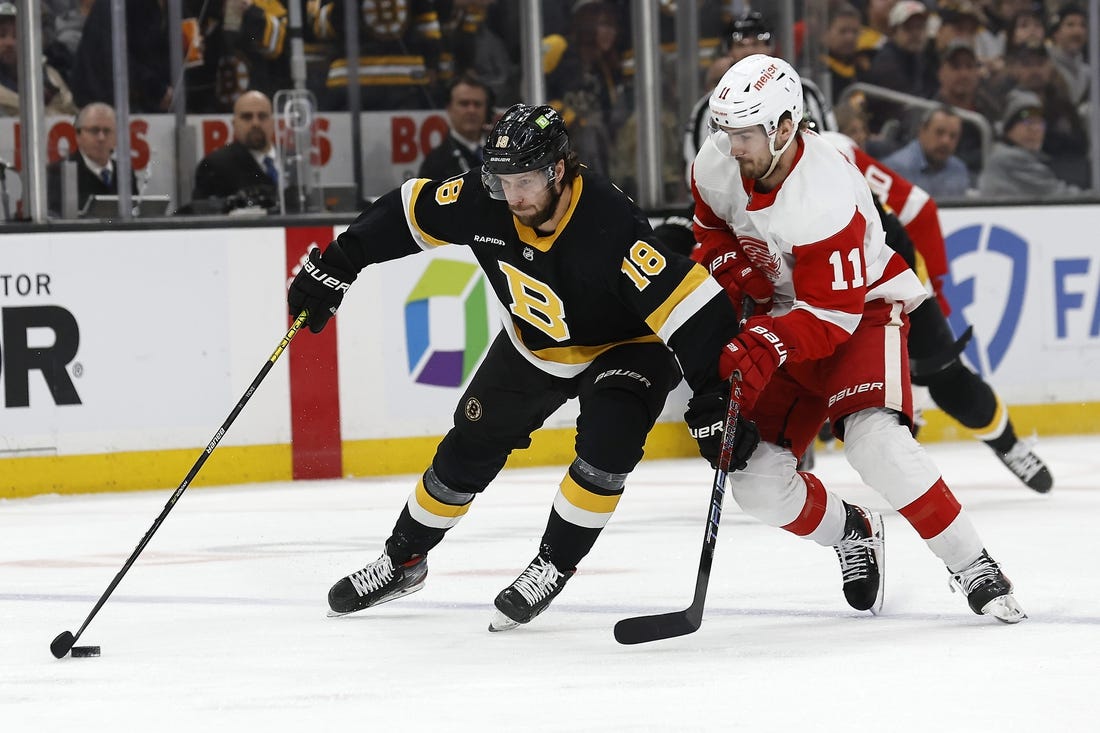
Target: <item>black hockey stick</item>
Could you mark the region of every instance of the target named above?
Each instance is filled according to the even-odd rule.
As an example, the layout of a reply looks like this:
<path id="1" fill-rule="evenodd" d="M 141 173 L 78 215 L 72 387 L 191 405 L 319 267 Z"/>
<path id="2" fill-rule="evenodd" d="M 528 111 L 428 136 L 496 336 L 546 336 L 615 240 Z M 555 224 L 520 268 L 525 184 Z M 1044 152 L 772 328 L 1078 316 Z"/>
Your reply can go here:
<path id="1" fill-rule="evenodd" d="M 622 619 L 614 627 L 615 640 L 625 645 L 642 643 L 685 635 L 697 631 L 700 627 L 714 554 L 729 468 L 736 439 L 736 428 L 741 409 L 741 390 L 739 377 L 735 375 L 731 380 L 731 390 L 718 465 L 715 472 L 694 596 L 691 604 L 686 610 Z"/>
<path id="2" fill-rule="evenodd" d="M 67 630 L 58 635 L 50 645 L 51 653 L 59 660 L 68 653 L 118 585 L 197 474 L 275 363 L 308 318 L 308 311 L 303 310 L 297 317 L 274 351 L 269 358 L 176 490 L 171 496 L 162 511 L 142 538 L 126 562 L 97 602 L 83 623 L 75 634 Z"/>

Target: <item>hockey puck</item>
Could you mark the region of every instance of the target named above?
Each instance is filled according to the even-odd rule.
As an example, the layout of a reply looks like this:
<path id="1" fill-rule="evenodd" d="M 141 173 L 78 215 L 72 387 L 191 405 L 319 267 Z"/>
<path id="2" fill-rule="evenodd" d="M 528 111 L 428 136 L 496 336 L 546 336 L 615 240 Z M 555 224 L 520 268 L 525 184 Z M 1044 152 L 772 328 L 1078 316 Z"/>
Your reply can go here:
<path id="1" fill-rule="evenodd" d="M 71 656 L 75 658 L 86 657 L 99 657 L 101 650 L 99 646 L 74 646 L 71 650 Z"/>

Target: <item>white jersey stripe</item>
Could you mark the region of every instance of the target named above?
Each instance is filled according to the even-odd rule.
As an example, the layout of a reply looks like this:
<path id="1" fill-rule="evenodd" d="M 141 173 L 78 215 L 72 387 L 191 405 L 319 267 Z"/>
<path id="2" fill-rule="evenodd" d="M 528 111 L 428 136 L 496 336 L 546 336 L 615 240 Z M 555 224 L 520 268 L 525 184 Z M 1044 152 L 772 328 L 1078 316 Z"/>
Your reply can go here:
<path id="1" fill-rule="evenodd" d="M 884 329 L 885 397 L 885 406 L 904 414 L 903 376 L 900 372 L 903 365 L 908 369 L 908 363 L 903 358 L 903 347 L 901 339 L 902 311 L 903 304 L 895 302 L 891 304 L 890 317 L 890 322 Z"/>
<path id="2" fill-rule="evenodd" d="M 708 277 L 675 307 L 657 333 L 658 337 L 667 344 L 674 333 L 687 321 L 706 305 L 715 296 L 724 293 L 718 282 L 712 278 Z"/>

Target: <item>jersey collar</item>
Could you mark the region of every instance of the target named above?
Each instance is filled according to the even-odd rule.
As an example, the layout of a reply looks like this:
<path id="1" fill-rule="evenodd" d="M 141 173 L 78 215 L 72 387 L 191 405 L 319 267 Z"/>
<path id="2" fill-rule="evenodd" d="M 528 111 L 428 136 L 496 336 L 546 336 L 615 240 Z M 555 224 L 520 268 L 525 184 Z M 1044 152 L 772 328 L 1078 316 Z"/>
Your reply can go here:
<path id="1" fill-rule="evenodd" d="M 749 198 L 746 210 L 751 211 L 761 210 L 767 208 L 773 204 L 778 193 L 787 179 L 793 172 L 804 152 L 804 139 L 802 135 L 798 135 L 796 142 L 796 152 L 790 170 L 782 182 L 769 192 L 761 192 L 754 190 L 754 180 L 741 177 L 744 189 Z"/>
<path id="2" fill-rule="evenodd" d="M 545 253 L 553 246 L 557 237 L 568 224 L 578 203 L 583 186 L 582 176 L 578 173 L 571 183 L 571 197 L 569 205 L 558 226 L 554 232 L 548 235 L 540 236 L 534 229 L 523 224 L 513 216 L 514 224 L 521 242 L 531 246 L 540 251 Z"/>

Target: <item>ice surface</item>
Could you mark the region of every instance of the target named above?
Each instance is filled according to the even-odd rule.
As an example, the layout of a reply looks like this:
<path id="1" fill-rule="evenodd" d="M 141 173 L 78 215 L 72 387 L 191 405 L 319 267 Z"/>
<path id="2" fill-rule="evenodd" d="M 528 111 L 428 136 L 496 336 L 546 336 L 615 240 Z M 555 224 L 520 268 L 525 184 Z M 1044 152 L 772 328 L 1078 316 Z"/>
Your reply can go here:
<path id="1" fill-rule="evenodd" d="M 845 606 L 834 552 L 747 518 L 727 499 L 703 625 L 691 636 L 627 648 L 614 642 L 611 629 L 620 617 L 685 608 L 691 601 L 712 475 L 702 461 L 645 461 L 631 478 L 618 512 L 563 594 L 543 616 L 511 633 L 488 633 L 493 598 L 532 558 L 563 469 L 514 470 L 502 474 L 431 557 L 427 586 L 418 594 L 345 618 L 327 619 L 325 596 L 333 581 L 375 558 L 414 482 L 411 477 L 189 489 L 77 644 L 102 644 L 102 658 L 54 660 L 48 644 L 63 629 L 75 632 L 169 498 L 171 490 L 1 501 L 0 514 L 0 731 L 422 731 L 696 731 L 1097 731 L 1100 634 L 1096 517 L 1100 516 L 1100 454 L 1095 436 L 1043 440 L 1037 448 L 1056 476 L 1054 493 L 1042 497 L 1021 486 L 980 443 L 939 444 L 928 447 L 993 553 L 1011 577 L 1030 619 L 1013 627 L 971 614 L 962 596 L 949 592 L 947 572 L 900 516 L 861 484 L 838 452 L 819 455 L 817 474 L 843 496 L 888 512 L 886 609 L 875 618 Z"/>

